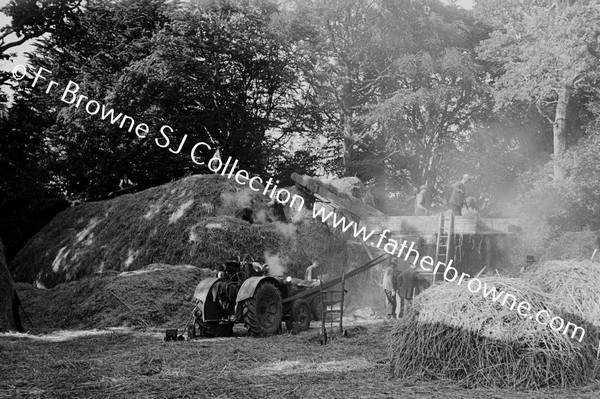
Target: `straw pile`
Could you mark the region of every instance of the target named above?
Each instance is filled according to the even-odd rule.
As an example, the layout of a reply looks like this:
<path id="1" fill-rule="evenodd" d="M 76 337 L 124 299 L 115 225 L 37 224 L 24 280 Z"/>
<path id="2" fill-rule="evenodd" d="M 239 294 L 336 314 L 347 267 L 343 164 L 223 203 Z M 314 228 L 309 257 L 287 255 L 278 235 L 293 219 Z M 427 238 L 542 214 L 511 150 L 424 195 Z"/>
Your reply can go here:
<path id="1" fill-rule="evenodd" d="M 17 283 L 17 288 L 24 308 L 33 323 L 34 331 L 44 331 L 57 328 L 70 329 L 97 328 L 127 326 L 152 327 L 184 327 L 194 306 L 193 295 L 195 287 L 201 279 L 215 275 L 214 271 L 186 265 L 173 265 L 155 264 L 136 271 L 117 273 L 113 272 L 108 275 L 89 277 L 77 281 L 57 285 L 51 289 L 39 289 L 27 284 Z M 23 322 L 26 328 L 31 328 L 27 320 Z"/>
<path id="2" fill-rule="evenodd" d="M 444 283 L 427 290 L 414 300 L 414 307 L 402 321 L 396 325 L 390 336 L 392 376 L 401 378 L 416 374 L 428 378 L 449 378 L 469 387 L 485 387 L 537 389 L 552 386 L 564 387 L 585 384 L 596 376 L 596 349 L 598 335 L 595 329 L 570 315 L 565 315 L 553 310 L 549 311 L 586 328 L 586 336 L 582 343 L 567 336 L 557 333 L 533 320 L 522 318 L 508 306 L 504 307 L 479 293 L 473 294 L 465 286 L 452 283 Z M 480 281 L 512 294 L 520 301 L 527 300 L 532 306 L 532 314 L 545 307 L 547 296 L 531 285 L 517 279 L 490 277 Z"/>
<path id="3" fill-rule="evenodd" d="M 600 264 L 588 261 L 563 260 L 565 261 L 550 261 L 537 265 L 526 273 L 527 279 L 538 286 L 549 295 L 549 303 L 554 307 L 562 311 L 576 315 L 600 327 L 600 293 L 598 286 L 600 279 Z"/>
<path id="4" fill-rule="evenodd" d="M 67 209 L 58 215 L 33 238 L 16 256 L 12 265 L 18 282 L 35 282 L 48 288 L 58 284 L 109 271 L 128 271 L 140 269 L 151 263 L 185 264 L 203 268 L 215 268 L 227 259 L 248 255 L 257 261 L 265 262 L 267 254 L 278 255 L 281 269 L 287 266 L 289 270 L 303 272 L 315 256 L 322 258 L 322 263 L 343 263 L 345 243 L 324 226 L 319 226 L 312 219 L 293 224 L 274 223 L 269 216 L 268 198 L 220 175 L 197 175 L 132 194 L 105 201 L 89 203 Z M 240 210 L 250 208 L 254 210 L 255 223 L 251 224 L 240 218 Z"/>

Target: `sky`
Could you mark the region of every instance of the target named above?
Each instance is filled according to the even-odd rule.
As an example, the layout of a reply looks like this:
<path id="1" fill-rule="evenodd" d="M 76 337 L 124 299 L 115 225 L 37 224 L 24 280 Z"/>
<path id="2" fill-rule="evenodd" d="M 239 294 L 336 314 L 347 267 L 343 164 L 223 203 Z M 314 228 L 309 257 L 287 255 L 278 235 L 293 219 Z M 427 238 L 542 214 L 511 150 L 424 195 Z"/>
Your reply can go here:
<path id="1" fill-rule="evenodd" d="M 18 55 L 13 62 L 2 60 L 0 60 L 0 68 L 7 70 L 12 69 L 12 65 L 13 66 L 17 64 L 26 62 L 26 57 L 22 54 L 33 50 L 33 47 L 30 40 L 22 45 L 10 50 L 12 52 L 17 52 Z M 4 14 L 0 12 L 0 28 L 11 23 L 11 19 Z M 2 8 L 8 4 L 10 0 L 0 0 L 0 8 Z M 5 42 L 8 43 L 15 40 L 16 35 L 10 35 Z"/>

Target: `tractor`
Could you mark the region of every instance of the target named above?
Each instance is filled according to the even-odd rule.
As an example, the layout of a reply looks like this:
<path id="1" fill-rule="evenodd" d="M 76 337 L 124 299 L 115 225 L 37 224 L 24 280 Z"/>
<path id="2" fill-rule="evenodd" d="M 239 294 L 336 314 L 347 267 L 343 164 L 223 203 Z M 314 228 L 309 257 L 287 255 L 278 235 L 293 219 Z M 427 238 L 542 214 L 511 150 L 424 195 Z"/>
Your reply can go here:
<path id="1" fill-rule="evenodd" d="M 269 267 L 256 262 L 238 259 L 225 262 L 219 269 L 216 277 L 202 280 L 195 289 L 194 297 L 197 301 L 194 313 L 194 323 L 189 334 L 196 336 L 214 337 L 232 335 L 234 323 L 244 323 L 250 334 L 256 336 L 267 336 L 275 334 L 281 330 L 281 322 L 285 322 L 287 329 L 307 330 L 313 317 L 312 312 L 317 313 L 321 304 L 316 294 L 308 295 L 304 298 L 297 298 L 298 294 L 315 287 L 316 283 L 283 276 L 274 277 L 269 275 Z"/>

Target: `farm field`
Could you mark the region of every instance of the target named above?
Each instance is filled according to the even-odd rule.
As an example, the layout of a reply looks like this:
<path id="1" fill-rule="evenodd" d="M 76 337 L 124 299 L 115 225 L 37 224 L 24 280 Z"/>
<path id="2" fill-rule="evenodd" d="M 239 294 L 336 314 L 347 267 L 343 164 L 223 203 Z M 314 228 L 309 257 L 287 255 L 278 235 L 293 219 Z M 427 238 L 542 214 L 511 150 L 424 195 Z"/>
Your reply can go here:
<path id="1" fill-rule="evenodd" d="M 24 334 L 0 334 L 0 398 L 276 398 L 597 398 L 600 394 L 600 383 L 574 389 L 559 389 L 530 391 L 467 389 L 451 381 L 414 379 L 390 380 L 387 337 L 393 323 L 382 322 L 349 326 L 349 337 L 334 337 L 323 347 L 318 338 L 319 330 L 314 322 L 309 331 L 296 335 L 284 334 L 267 338 L 251 338 L 239 333 L 237 337 L 174 342 L 163 342 L 164 331 L 123 329 L 86 331 L 63 331 L 44 336 L 28 336 Z"/>

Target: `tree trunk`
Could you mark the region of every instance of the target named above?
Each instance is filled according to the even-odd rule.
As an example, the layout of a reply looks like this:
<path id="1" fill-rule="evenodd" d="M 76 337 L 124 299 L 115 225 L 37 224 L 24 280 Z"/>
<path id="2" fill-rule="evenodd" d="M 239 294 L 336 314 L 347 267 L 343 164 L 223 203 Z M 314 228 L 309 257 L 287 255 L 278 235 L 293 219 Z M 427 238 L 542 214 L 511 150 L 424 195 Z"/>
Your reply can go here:
<path id="1" fill-rule="evenodd" d="M 342 90 L 341 102 L 339 104 L 342 117 L 343 134 L 342 145 L 342 151 L 343 168 L 342 175 L 347 176 L 351 167 L 352 158 L 351 153 L 354 143 L 354 135 L 352 123 L 354 105 L 353 94 L 353 89 L 350 76 L 352 72 L 348 70 L 346 73 L 350 82 L 345 84 Z"/>
<path id="2" fill-rule="evenodd" d="M 10 330 L 22 330 L 18 314 L 18 310 L 16 307 L 18 299 L 15 291 L 13 282 L 9 272 L 4 253 L 4 248 L 1 241 L 0 244 L 0 332 L 4 332 Z"/>
<path id="3" fill-rule="evenodd" d="M 342 172 L 342 176 L 347 176 L 351 165 L 351 156 L 350 152 L 353 145 L 352 134 L 352 128 L 350 123 L 350 119 L 347 115 L 344 118 L 343 136 L 342 143 L 342 164 L 343 168 Z"/>
<path id="4" fill-rule="evenodd" d="M 566 137 L 567 133 L 566 128 L 566 122 L 568 105 L 571 97 L 572 87 L 568 86 L 564 86 L 559 93 L 558 101 L 555 113 L 555 120 L 553 126 L 554 159 L 554 180 L 559 181 L 563 180 L 565 176 L 565 170 L 561 163 L 564 154 L 566 150 Z"/>
<path id="5" fill-rule="evenodd" d="M 385 213 L 389 213 L 387 192 L 386 187 L 386 177 L 385 170 L 382 168 L 375 178 L 375 183 L 372 191 L 374 199 L 374 206 L 379 210 Z"/>

